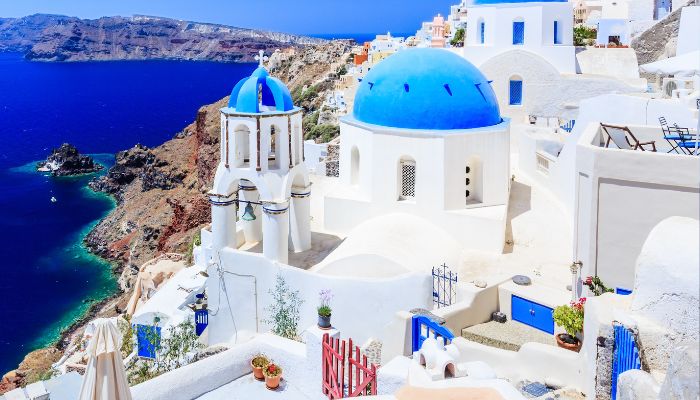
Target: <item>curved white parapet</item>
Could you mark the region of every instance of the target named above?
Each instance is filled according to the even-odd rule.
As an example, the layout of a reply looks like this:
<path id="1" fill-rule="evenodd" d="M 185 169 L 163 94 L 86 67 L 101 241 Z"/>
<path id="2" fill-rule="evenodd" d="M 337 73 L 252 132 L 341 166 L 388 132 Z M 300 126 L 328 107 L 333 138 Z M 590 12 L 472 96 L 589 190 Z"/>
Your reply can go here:
<path id="1" fill-rule="evenodd" d="M 432 380 L 446 379 L 448 377 L 464 376 L 457 368 L 457 361 L 459 357 L 459 351 L 456 347 L 451 345 L 445 346 L 443 342 L 434 338 L 427 338 L 423 343 L 420 350 L 414 353 L 413 359 L 421 365 L 425 367 L 425 371 Z"/>

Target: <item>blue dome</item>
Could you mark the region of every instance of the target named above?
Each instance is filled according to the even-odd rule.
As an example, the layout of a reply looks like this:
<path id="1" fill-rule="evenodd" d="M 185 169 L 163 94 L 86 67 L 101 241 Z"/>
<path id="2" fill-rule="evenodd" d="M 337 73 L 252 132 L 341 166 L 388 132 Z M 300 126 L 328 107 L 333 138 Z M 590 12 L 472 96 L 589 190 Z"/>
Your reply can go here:
<path id="1" fill-rule="evenodd" d="M 243 113 L 261 113 L 260 108 L 258 88 L 262 90 L 262 105 L 272 107 L 277 111 L 286 112 L 294 109 L 292 98 L 288 88 L 278 79 L 270 76 L 265 67 L 259 67 L 247 78 L 242 79 L 235 85 L 230 97 L 228 107 L 233 108 L 238 112 Z"/>
<path id="2" fill-rule="evenodd" d="M 466 129 L 495 125 L 502 121 L 496 97 L 487 79 L 476 67 L 463 58 L 447 50 L 426 48 L 402 50 L 384 60 L 370 70 L 360 84 L 355 97 L 353 113 L 355 119 L 366 123 L 396 128 L 437 130 Z"/>

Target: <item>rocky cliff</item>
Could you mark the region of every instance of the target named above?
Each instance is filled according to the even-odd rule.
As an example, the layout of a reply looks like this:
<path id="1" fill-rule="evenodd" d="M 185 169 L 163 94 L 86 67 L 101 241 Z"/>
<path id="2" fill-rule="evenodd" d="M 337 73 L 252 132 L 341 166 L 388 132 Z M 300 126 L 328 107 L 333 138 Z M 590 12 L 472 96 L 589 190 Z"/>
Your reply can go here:
<path id="1" fill-rule="evenodd" d="M 203 60 L 233 62 L 251 62 L 259 50 L 270 52 L 276 49 L 324 43 L 324 40 L 303 36 L 210 24 L 183 21 L 165 18 L 140 16 L 128 17 L 105 17 L 94 20 L 88 20 L 65 16 L 39 14 L 15 19 L 0 19 L 0 51 L 23 52 L 28 59 L 47 61 L 128 60 L 163 59 L 188 60 Z"/>
<path id="2" fill-rule="evenodd" d="M 633 39 L 630 46 L 635 50 L 639 65 L 653 62 L 662 59 L 675 56 L 682 8 L 681 6 L 670 14 Z M 650 81 L 657 79 L 653 74 L 641 73 L 640 75 Z"/>

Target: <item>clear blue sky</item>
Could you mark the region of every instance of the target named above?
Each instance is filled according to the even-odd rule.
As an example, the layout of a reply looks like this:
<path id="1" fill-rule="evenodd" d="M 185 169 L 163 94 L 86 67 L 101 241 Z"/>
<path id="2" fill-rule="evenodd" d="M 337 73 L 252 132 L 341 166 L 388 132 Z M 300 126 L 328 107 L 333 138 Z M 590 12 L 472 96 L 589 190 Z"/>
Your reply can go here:
<path id="1" fill-rule="evenodd" d="M 244 27 L 248 27 L 295 33 L 317 34 L 322 33 L 381 33 L 388 31 L 399 33 L 413 32 L 420 27 L 420 22 L 431 19 L 436 13 L 447 14 L 450 5 L 460 0 L 254 0 L 0 0 L 0 17 L 16 17 L 39 13 L 60 14 L 92 19 L 103 16 L 143 14 L 202 22 L 209 22 Z"/>

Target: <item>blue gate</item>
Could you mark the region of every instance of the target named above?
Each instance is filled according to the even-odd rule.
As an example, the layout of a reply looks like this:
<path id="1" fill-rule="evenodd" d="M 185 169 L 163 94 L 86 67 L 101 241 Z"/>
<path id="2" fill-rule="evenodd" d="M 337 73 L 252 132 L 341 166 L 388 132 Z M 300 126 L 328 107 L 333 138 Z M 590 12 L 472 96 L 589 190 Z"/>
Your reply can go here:
<path id="1" fill-rule="evenodd" d="M 195 310 L 195 332 L 197 336 L 201 336 L 208 324 L 208 309 Z"/>
<path id="2" fill-rule="evenodd" d="M 157 351 L 160 345 L 161 331 L 161 327 L 155 326 L 137 324 L 136 327 L 138 355 L 140 357 L 155 359 Z"/>
<path id="3" fill-rule="evenodd" d="M 612 377 L 612 384 L 611 395 L 613 400 L 616 400 L 617 390 L 617 382 L 620 374 L 631 369 L 641 369 L 641 360 L 634 336 L 631 330 L 620 324 L 614 324 L 614 343 L 613 354 Z"/>
<path id="4" fill-rule="evenodd" d="M 433 300 L 434 304 L 437 308 L 452 305 L 456 298 L 457 274 L 450 271 L 448 267 L 444 264 L 440 266 L 432 268 L 433 283 L 432 287 L 433 291 Z"/>
<path id="5" fill-rule="evenodd" d="M 422 315 L 414 315 L 412 318 L 412 352 L 418 351 L 425 340 L 432 335 L 435 338 L 442 337 L 445 345 L 449 344 L 454 337 L 454 335 L 450 330 L 427 317 Z"/>
<path id="6" fill-rule="evenodd" d="M 568 120 L 570 121 L 563 123 L 565 124 L 560 125 L 560 128 L 568 133 L 570 133 L 573 129 L 575 125 L 575 120 Z"/>

